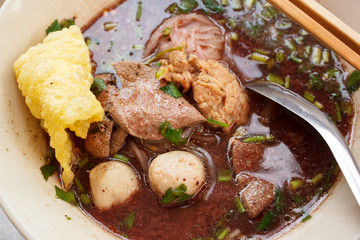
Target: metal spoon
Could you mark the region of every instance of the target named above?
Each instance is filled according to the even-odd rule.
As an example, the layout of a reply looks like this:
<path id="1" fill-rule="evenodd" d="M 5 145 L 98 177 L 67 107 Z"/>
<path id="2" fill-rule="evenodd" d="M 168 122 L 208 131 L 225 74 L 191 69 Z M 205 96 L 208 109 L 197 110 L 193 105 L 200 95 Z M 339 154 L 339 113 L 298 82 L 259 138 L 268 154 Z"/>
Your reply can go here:
<path id="1" fill-rule="evenodd" d="M 245 85 L 245 87 L 266 97 L 281 105 L 306 121 L 316 129 L 324 139 L 329 146 L 353 193 L 360 207 L 360 170 L 342 135 L 329 117 L 314 105 L 303 98 L 285 88 L 280 86 L 280 85 L 269 82 L 256 82 Z"/>

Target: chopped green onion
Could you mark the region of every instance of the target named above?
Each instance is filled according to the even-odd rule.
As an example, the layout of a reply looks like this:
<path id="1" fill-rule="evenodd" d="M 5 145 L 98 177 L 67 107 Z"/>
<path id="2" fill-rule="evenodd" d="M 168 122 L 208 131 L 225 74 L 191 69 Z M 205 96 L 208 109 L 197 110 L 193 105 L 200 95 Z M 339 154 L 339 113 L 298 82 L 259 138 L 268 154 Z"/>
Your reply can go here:
<path id="1" fill-rule="evenodd" d="M 255 0 L 244 0 L 243 4 L 244 4 L 245 7 L 249 10 L 251 10 L 254 4 L 255 4 Z"/>
<path id="2" fill-rule="evenodd" d="M 182 0 L 177 6 L 176 4 L 177 10 L 175 13 L 177 15 L 181 13 L 187 13 L 191 11 L 197 7 L 198 5 L 197 1 L 195 0 Z"/>
<path id="3" fill-rule="evenodd" d="M 321 102 L 315 101 L 314 104 L 316 106 L 320 109 L 323 109 L 324 108 L 323 104 L 319 103 Z"/>
<path id="4" fill-rule="evenodd" d="M 302 36 L 306 36 L 310 34 L 305 30 L 304 29 L 300 29 L 299 34 Z"/>
<path id="5" fill-rule="evenodd" d="M 273 58 L 270 58 L 268 62 L 267 63 L 267 69 L 270 70 L 275 66 L 276 62 L 277 61 Z"/>
<path id="6" fill-rule="evenodd" d="M 165 36 L 169 36 L 171 33 L 171 28 L 170 27 L 166 27 L 162 32 L 162 35 Z"/>
<path id="7" fill-rule="evenodd" d="M 236 11 L 240 11 L 242 9 L 242 5 L 241 0 L 231 0 L 230 4 L 233 10 Z M 223 0 L 222 1 L 223 3 Z"/>
<path id="8" fill-rule="evenodd" d="M 297 44 L 303 44 L 304 38 L 305 37 L 299 36 L 297 37 L 294 38 L 294 39 Z"/>
<path id="9" fill-rule="evenodd" d="M 290 88 L 290 76 L 288 75 L 287 77 L 286 75 L 284 87 L 288 89 Z"/>
<path id="10" fill-rule="evenodd" d="M 284 84 L 283 80 L 280 76 L 270 73 L 269 73 L 266 78 L 268 81 L 276 83 L 280 85 L 283 85 Z"/>
<path id="11" fill-rule="evenodd" d="M 164 68 L 159 70 L 155 73 L 155 79 L 157 79 L 163 75 L 166 71 L 168 69 Z M 176 87 L 175 84 L 174 86 Z M 171 83 L 173 83 L 172 81 Z"/>
<path id="12" fill-rule="evenodd" d="M 330 61 L 330 51 L 328 49 L 324 49 L 322 52 L 322 61 L 320 61 L 324 64 L 328 64 Z"/>
<path id="13" fill-rule="evenodd" d="M 54 148 L 50 148 L 45 154 L 44 156 L 45 160 L 45 163 L 49 163 L 54 160 L 55 160 L 55 150 Z"/>
<path id="14" fill-rule="evenodd" d="M 84 37 L 86 38 L 84 39 L 87 46 L 89 47 L 92 43 L 92 39 L 88 37 Z"/>
<path id="15" fill-rule="evenodd" d="M 314 102 L 315 96 L 309 92 L 307 91 L 305 91 L 304 94 L 304 98 L 310 102 Z"/>
<path id="16" fill-rule="evenodd" d="M 297 63 L 300 63 L 298 64 L 302 63 L 303 60 L 302 59 L 298 57 L 293 54 L 292 53 L 289 57 L 289 58 Z"/>
<path id="17" fill-rule="evenodd" d="M 347 80 L 347 86 L 350 92 L 352 93 L 356 91 L 360 86 L 360 72 L 358 70 L 354 70 L 349 76 Z"/>
<path id="18" fill-rule="evenodd" d="M 246 212 L 246 211 L 239 197 L 235 197 L 235 198 L 234 200 L 239 213 L 243 213 Z"/>
<path id="19" fill-rule="evenodd" d="M 79 179 L 80 178 L 75 177 L 74 181 L 75 185 L 80 193 L 83 193 L 85 189 L 84 188 L 82 184 Z"/>
<path id="20" fill-rule="evenodd" d="M 231 231 L 227 228 L 222 228 L 224 229 L 220 229 L 217 233 L 216 231 L 215 237 L 216 236 L 218 240 L 222 240 L 225 239 L 226 235 Z"/>
<path id="21" fill-rule="evenodd" d="M 172 47 L 165 50 L 155 55 L 153 58 L 146 62 L 147 65 L 153 62 L 157 61 L 164 55 L 169 52 L 177 50 L 182 50 L 185 48 L 181 46 L 176 46 L 178 47 Z"/>
<path id="22" fill-rule="evenodd" d="M 292 27 L 292 22 L 290 20 L 286 19 L 278 19 L 275 23 L 275 27 L 278 29 L 282 30 L 286 30 Z"/>
<path id="23" fill-rule="evenodd" d="M 181 139 L 181 137 L 182 129 L 177 130 L 171 127 L 170 122 L 166 120 L 164 122 L 160 124 L 159 128 L 158 128 L 161 134 L 167 139 L 171 142 L 174 143 L 179 143 Z"/>
<path id="24" fill-rule="evenodd" d="M 259 135 L 253 136 L 246 138 L 242 139 L 241 141 L 246 143 L 250 143 L 267 142 L 273 141 L 275 140 L 275 136 L 271 135 L 272 134 L 269 134 L 265 135 Z"/>
<path id="25" fill-rule="evenodd" d="M 84 205 L 88 205 L 92 202 L 91 201 L 88 195 L 83 193 L 80 195 L 80 199 L 81 203 L 86 204 Z"/>
<path id="26" fill-rule="evenodd" d="M 305 46 L 304 57 L 304 58 L 308 59 L 306 58 L 309 58 L 311 51 L 311 46 Z"/>
<path id="27" fill-rule="evenodd" d="M 221 0 L 221 4 L 224 6 L 225 6 L 229 5 L 229 1 L 227 0 Z"/>
<path id="28" fill-rule="evenodd" d="M 135 211 L 132 211 L 127 217 L 123 219 L 122 224 L 124 226 L 128 228 L 129 228 L 133 227 L 135 219 Z"/>
<path id="29" fill-rule="evenodd" d="M 45 165 L 40 168 L 42 173 L 45 180 L 47 181 L 49 177 L 55 173 L 56 169 L 56 168 L 53 162 L 48 163 L 50 164 Z"/>
<path id="30" fill-rule="evenodd" d="M 316 64 L 320 64 L 322 52 L 321 48 L 317 46 L 313 46 L 312 49 L 311 57 L 310 59 L 311 63 Z"/>
<path id="31" fill-rule="evenodd" d="M 281 50 L 277 51 L 276 52 L 276 60 L 278 63 L 282 63 L 284 60 L 284 52 Z"/>
<path id="32" fill-rule="evenodd" d="M 234 30 L 237 28 L 237 24 L 236 24 L 235 20 L 230 18 L 229 20 L 228 18 L 228 24 L 231 29 Z"/>
<path id="33" fill-rule="evenodd" d="M 227 128 L 228 126 L 229 128 L 229 125 L 225 123 L 211 119 L 207 119 L 207 122 L 212 124 Z"/>
<path id="34" fill-rule="evenodd" d="M 260 54 L 268 56 L 268 54 L 269 56 L 271 52 L 265 50 L 259 49 L 254 49 L 255 52 Z"/>
<path id="35" fill-rule="evenodd" d="M 273 219 L 275 215 L 276 214 L 272 211 L 267 212 L 266 214 L 261 220 L 256 230 L 259 232 L 261 232 L 265 230 L 270 227 L 273 221 Z"/>
<path id="36" fill-rule="evenodd" d="M 155 66 L 159 67 L 163 65 L 162 64 L 161 62 L 157 62 L 156 64 L 155 62 Z"/>
<path id="37" fill-rule="evenodd" d="M 104 28 L 105 31 L 108 32 L 116 28 L 118 24 L 117 22 L 107 22 L 103 24 Z"/>
<path id="38" fill-rule="evenodd" d="M 218 174 L 218 181 L 220 182 L 224 182 L 231 181 L 232 179 L 232 170 L 221 170 Z"/>
<path id="39" fill-rule="evenodd" d="M 335 106 L 336 116 L 336 122 L 340 123 L 341 121 L 342 123 L 342 114 L 340 105 L 337 101 Z"/>
<path id="40" fill-rule="evenodd" d="M 226 24 L 227 20 L 225 19 L 221 19 L 217 20 L 217 23 L 222 25 L 225 24 Z"/>
<path id="41" fill-rule="evenodd" d="M 136 50 L 140 50 L 144 49 L 145 46 L 141 44 L 136 44 L 132 46 L 132 49 Z"/>
<path id="42" fill-rule="evenodd" d="M 235 41 L 238 41 L 239 40 L 239 36 L 238 33 L 231 32 L 230 35 L 231 39 Z"/>
<path id="43" fill-rule="evenodd" d="M 251 55 L 251 59 L 260 63 L 267 63 L 268 59 L 269 61 L 269 56 L 263 55 L 256 52 Z"/>
<path id="44" fill-rule="evenodd" d="M 296 191 L 297 190 L 304 185 L 304 182 L 302 180 L 298 179 L 290 181 L 290 185 L 292 190 Z"/>
<path id="45" fill-rule="evenodd" d="M 305 222 L 311 219 L 313 217 L 311 215 L 307 215 L 306 217 L 302 219 L 302 222 Z"/>
<path id="46" fill-rule="evenodd" d="M 121 236 L 126 238 L 127 240 L 129 237 L 126 233 L 122 233 Z"/>
<path id="47" fill-rule="evenodd" d="M 164 86 L 159 89 L 171 96 L 175 98 L 179 98 L 183 96 L 179 90 L 173 82 L 169 82 L 166 86 Z"/>
<path id="48" fill-rule="evenodd" d="M 70 191 L 66 192 L 62 190 L 56 186 L 55 187 L 56 193 L 56 197 L 57 197 L 62 200 L 66 201 L 66 202 L 74 204 L 74 205 L 78 203 L 77 202 L 75 198 L 74 192 Z"/>
<path id="49" fill-rule="evenodd" d="M 350 116 L 353 114 L 352 103 L 350 101 L 346 100 L 342 100 L 340 103 L 340 105 L 342 113 L 347 115 Z"/>
<path id="50" fill-rule="evenodd" d="M 97 96 L 98 95 L 103 91 L 107 89 L 107 88 L 106 84 L 105 84 L 103 79 L 99 78 L 95 78 L 94 77 L 93 82 L 90 89 L 94 94 L 95 95 Z"/>
<path id="51" fill-rule="evenodd" d="M 179 203 L 182 202 L 183 202 L 191 198 L 191 196 L 185 193 L 187 190 L 187 186 L 183 184 L 181 184 L 174 190 L 171 189 L 173 188 L 169 188 L 166 192 L 164 197 L 161 201 L 162 204 L 169 204 L 175 202 Z"/>
<path id="52" fill-rule="evenodd" d="M 311 73 L 310 75 L 309 73 L 309 77 L 312 85 L 313 86 L 318 90 L 324 89 L 323 88 L 323 82 L 319 75 L 320 74 L 315 73 Z"/>
<path id="53" fill-rule="evenodd" d="M 136 21 L 140 21 L 142 13 L 142 1 L 139 1 L 138 4 L 137 12 L 136 13 Z"/>
<path id="54" fill-rule="evenodd" d="M 121 154 L 114 154 L 113 158 L 124 162 L 127 163 L 129 163 L 129 158 Z"/>
<path id="55" fill-rule="evenodd" d="M 89 160 L 87 156 L 83 158 L 78 162 L 78 166 L 81 168 L 82 168 L 87 164 Z"/>
<path id="56" fill-rule="evenodd" d="M 286 47 L 292 51 L 296 51 L 296 47 L 294 42 L 293 39 L 289 38 L 285 38 L 284 43 Z"/>
<path id="57" fill-rule="evenodd" d="M 279 188 L 277 188 L 275 192 L 275 206 L 276 210 L 275 214 L 278 215 L 282 210 L 285 204 L 285 199 L 284 192 Z"/>
<path id="58" fill-rule="evenodd" d="M 311 180 L 314 185 L 316 184 L 324 178 L 324 175 L 321 173 L 317 174 L 314 178 L 311 179 L 313 180 Z"/>

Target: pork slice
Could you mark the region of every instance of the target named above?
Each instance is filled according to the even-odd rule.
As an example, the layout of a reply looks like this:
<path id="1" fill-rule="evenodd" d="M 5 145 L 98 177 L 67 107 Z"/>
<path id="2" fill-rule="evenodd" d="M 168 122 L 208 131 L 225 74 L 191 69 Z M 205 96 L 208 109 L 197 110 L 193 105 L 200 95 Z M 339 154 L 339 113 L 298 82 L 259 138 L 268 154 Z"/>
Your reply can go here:
<path id="1" fill-rule="evenodd" d="M 195 125 L 206 120 L 197 110 L 182 97 L 176 99 L 159 89 L 164 83 L 155 79 L 155 70 L 140 63 L 129 61 L 123 61 L 113 65 L 116 72 L 123 82 L 122 88 L 118 90 L 115 86 L 110 86 L 97 97 L 105 111 L 109 113 L 114 120 L 118 123 L 121 128 L 131 135 L 144 139 L 153 140 L 158 140 L 163 138 L 158 129 L 159 125 L 166 120 L 170 122 L 171 126 L 176 129 Z"/>
<path id="2" fill-rule="evenodd" d="M 239 125 L 244 124 L 248 121 L 249 113 L 249 108 L 248 97 L 236 77 L 217 61 L 213 60 L 198 60 L 197 62 L 201 71 L 197 79 L 192 83 L 193 91 L 193 96 L 198 105 L 200 112 L 207 118 L 213 119 L 228 124 L 230 128 L 224 128 L 225 131 L 229 132 L 231 126 L 235 123 Z"/>
<path id="3" fill-rule="evenodd" d="M 149 40 L 146 44 L 144 53 L 144 57 L 148 56 L 157 49 L 159 53 L 173 46 L 179 46 L 186 45 L 185 49 L 187 54 L 194 54 L 201 59 L 219 59 L 223 56 L 225 41 L 221 29 L 206 16 L 196 13 L 189 13 L 191 14 L 178 15 L 165 20 L 151 35 Z M 171 29 L 170 35 L 166 37 L 163 36 L 163 31 L 167 28 Z"/>
<path id="4" fill-rule="evenodd" d="M 98 122 L 92 123 L 89 129 L 87 138 L 85 139 L 84 144 L 86 151 L 96 158 L 103 158 L 109 156 L 110 146 L 110 141 L 112 130 L 114 123 L 105 116 L 104 117 L 102 122 Z"/>
<path id="5" fill-rule="evenodd" d="M 127 134 L 121 127 L 114 127 L 113 130 L 111 137 L 110 144 L 110 151 L 109 155 L 112 156 L 120 150 L 124 144 Z"/>
<path id="6" fill-rule="evenodd" d="M 232 162 L 236 173 L 239 173 L 245 171 L 254 171 L 258 170 L 263 159 L 264 151 L 264 147 L 262 143 L 245 143 L 240 140 L 235 140 L 233 143 L 231 152 L 232 154 Z"/>
<path id="7" fill-rule="evenodd" d="M 245 187 L 241 193 L 241 201 L 248 214 L 251 218 L 255 218 L 258 215 L 268 206 L 274 201 L 275 197 L 275 188 L 273 184 L 267 181 L 258 179 L 252 181 Z"/>

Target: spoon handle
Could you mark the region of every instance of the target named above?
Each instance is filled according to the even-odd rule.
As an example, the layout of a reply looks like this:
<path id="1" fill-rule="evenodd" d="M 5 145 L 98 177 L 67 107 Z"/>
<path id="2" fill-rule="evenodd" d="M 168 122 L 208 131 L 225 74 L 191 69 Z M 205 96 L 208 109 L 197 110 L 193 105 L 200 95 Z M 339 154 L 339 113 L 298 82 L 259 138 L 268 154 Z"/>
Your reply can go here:
<path id="1" fill-rule="evenodd" d="M 279 85 L 268 82 L 254 82 L 246 85 L 245 87 L 258 93 L 276 102 L 297 115 L 306 121 L 318 131 L 330 148 L 352 191 L 360 207 L 360 170 L 343 137 L 339 130 L 333 123 L 331 119 L 314 105 L 303 98 Z"/>

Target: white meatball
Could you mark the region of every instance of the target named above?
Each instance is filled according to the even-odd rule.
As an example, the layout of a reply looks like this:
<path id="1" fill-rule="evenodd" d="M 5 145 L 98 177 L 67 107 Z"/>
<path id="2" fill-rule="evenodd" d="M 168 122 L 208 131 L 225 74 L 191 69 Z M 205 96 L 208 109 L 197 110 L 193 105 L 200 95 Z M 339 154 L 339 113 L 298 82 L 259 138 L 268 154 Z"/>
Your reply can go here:
<path id="1" fill-rule="evenodd" d="M 198 157 L 191 153 L 184 151 L 172 151 L 157 156 L 151 163 L 149 169 L 149 178 L 152 189 L 156 192 L 161 195 L 165 195 L 165 193 L 169 188 L 176 189 L 179 185 L 183 184 L 187 186 L 186 194 L 193 195 L 198 191 L 205 181 L 205 171 L 204 166 L 202 162 Z"/>
<path id="2" fill-rule="evenodd" d="M 89 178 L 90 176 L 90 184 L 93 201 L 96 207 L 102 210 L 110 209 L 112 206 L 117 205 L 123 203 L 136 193 L 139 188 L 139 182 L 138 177 L 135 172 L 130 165 L 117 161 L 108 161 L 110 162 L 105 162 L 98 165 L 90 171 Z"/>

